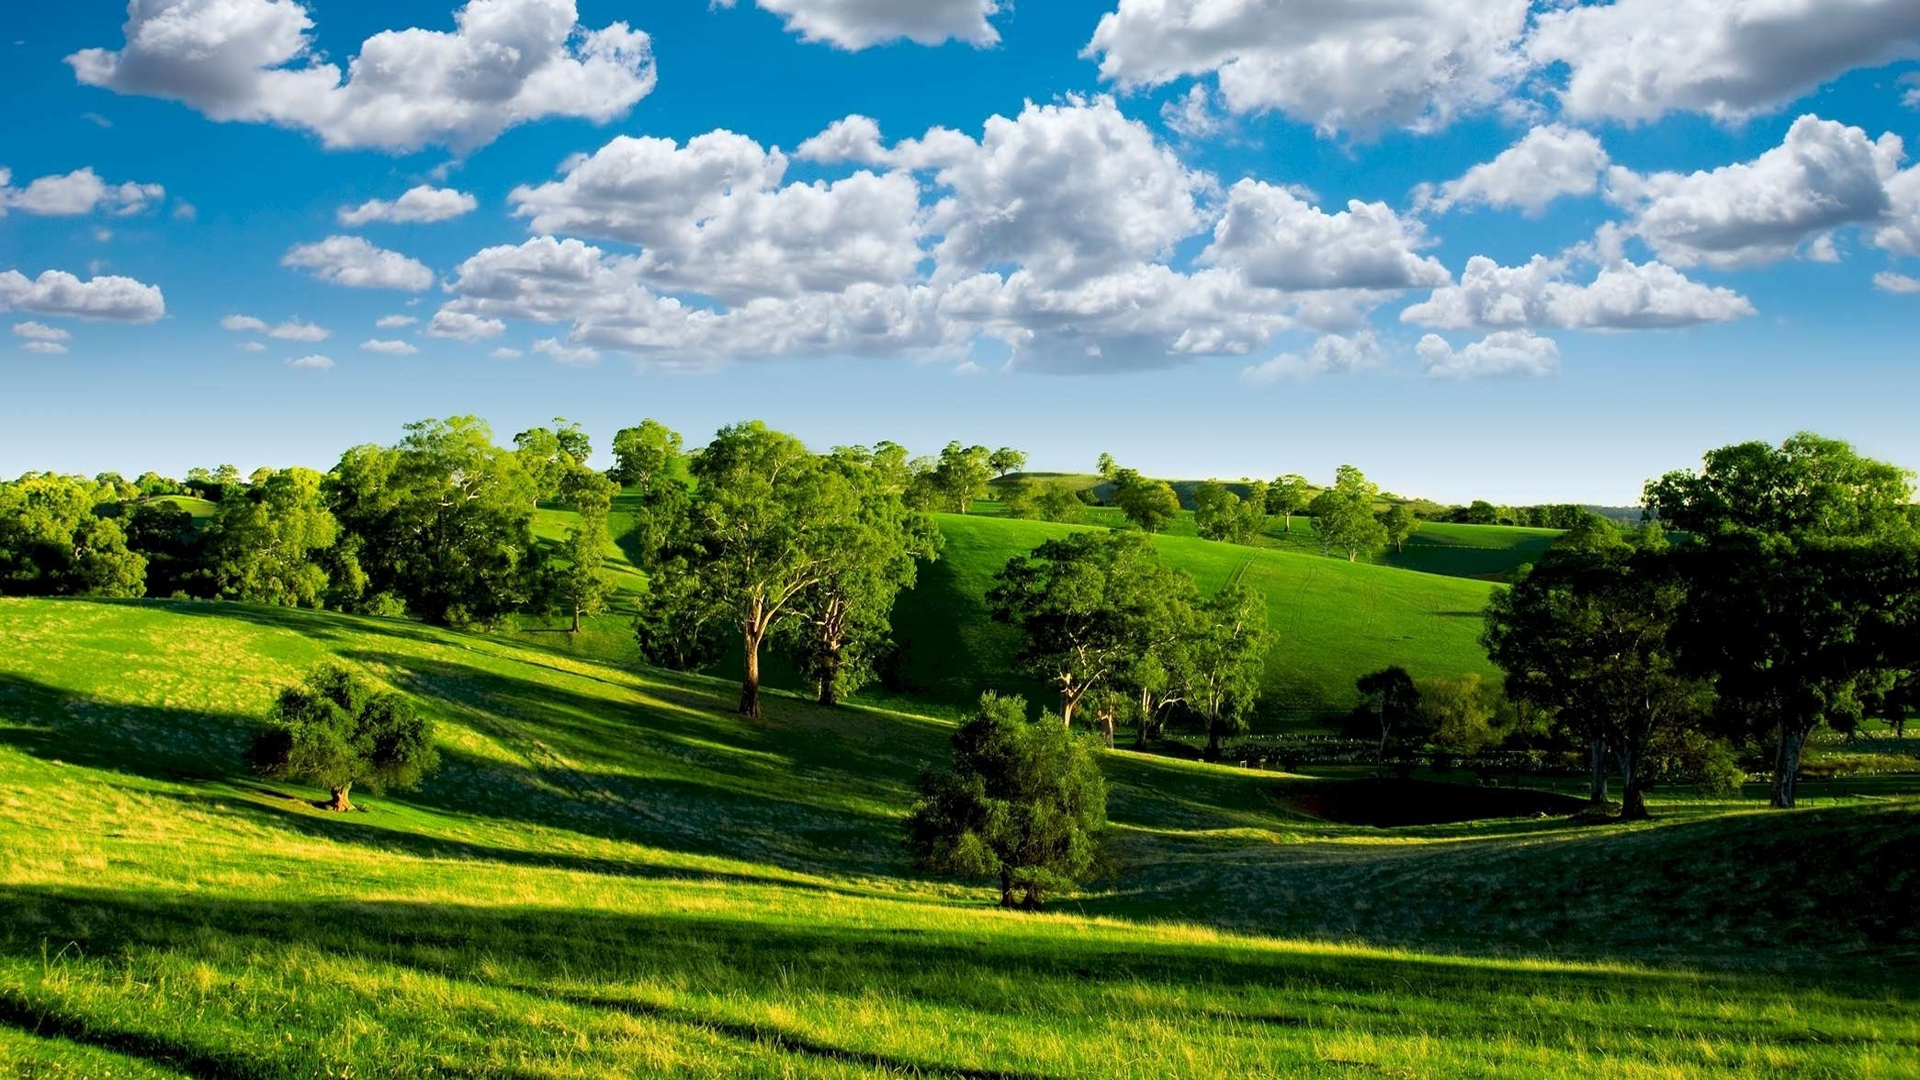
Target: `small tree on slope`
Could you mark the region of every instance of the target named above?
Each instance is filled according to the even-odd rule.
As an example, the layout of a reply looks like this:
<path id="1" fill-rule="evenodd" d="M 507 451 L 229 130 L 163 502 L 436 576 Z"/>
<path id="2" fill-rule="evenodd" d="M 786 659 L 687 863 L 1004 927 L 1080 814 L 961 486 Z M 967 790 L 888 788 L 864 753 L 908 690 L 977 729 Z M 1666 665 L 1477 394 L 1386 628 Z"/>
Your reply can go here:
<path id="1" fill-rule="evenodd" d="M 1106 820 L 1106 788 L 1087 741 L 1055 721 L 1029 722 L 1023 698 L 983 694 L 977 715 L 953 736 L 954 770 L 951 774 L 922 774 L 921 796 L 908 821 L 908 844 L 922 866 L 934 871 L 974 878 L 1000 878 L 1001 906 L 1039 910 L 1046 891 L 1072 887 L 1094 866 Z"/>
<path id="2" fill-rule="evenodd" d="M 309 780 L 331 789 L 327 810 L 350 811 L 349 791 L 356 782 L 376 792 L 386 789 L 410 789 L 439 765 L 430 721 L 417 715 L 408 700 L 392 692 L 377 692 L 365 679 L 337 666 L 323 665 L 310 672 L 301 686 L 284 689 L 269 716 L 269 727 L 259 734 L 247 754 L 247 764 L 265 777 Z"/>

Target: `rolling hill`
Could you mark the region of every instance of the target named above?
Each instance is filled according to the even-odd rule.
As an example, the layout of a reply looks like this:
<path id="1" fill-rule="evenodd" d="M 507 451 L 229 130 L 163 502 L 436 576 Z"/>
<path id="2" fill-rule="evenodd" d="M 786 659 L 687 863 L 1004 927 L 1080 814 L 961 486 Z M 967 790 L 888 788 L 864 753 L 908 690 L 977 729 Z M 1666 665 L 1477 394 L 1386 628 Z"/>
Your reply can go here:
<path id="1" fill-rule="evenodd" d="M 1908 1006 L 1919 939 L 1909 908 L 1920 806 L 1811 796 L 1822 807 L 1786 815 L 1669 799 L 1652 825 L 1598 830 L 1528 817 L 1392 830 L 1333 824 L 1292 810 L 1302 778 L 1106 753 L 1116 832 L 1108 875 L 1039 916 L 996 911 L 986 889 L 924 878 L 908 864 L 897 835 L 919 769 L 944 763 L 947 723 L 879 709 L 828 710 L 776 696 L 759 724 L 729 716 L 730 685 L 575 660 L 549 649 L 385 620 L 212 603 L 0 600 L 0 1062 L 24 1076 L 192 1078 L 369 1077 L 1140 1077 L 1348 1076 L 1897 1077 L 1920 1069 L 1920 1021 Z M 323 658 L 349 664 L 410 695 L 436 722 L 445 767 L 415 794 L 359 797 L 361 813 L 314 810 L 315 790 L 247 778 L 237 757 L 274 692 Z"/>
<path id="2" fill-rule="evenodd" d="M 1354 681 L 1362 674 L 1392 664 L 1404 665 L 1416 678 L 1492 672 L 1478 643 L 1482 612 L 1493 587 L 1485 583 L 1340 560 L 1284 549 L 1242 547 L 1178 536 L 1158 536 L 1154 541 L 1168 564 L 1190 572 L 1205 591 L 1219 588 L 1232 574 L 1244 572 L 1244 583 L 1266 595 L 1276 642 L 1268 661 L 1260 727 L 1318 722 L 1352 707 Z M 1051 692 L 1029 680 L 1009 677 L 1018 633 L 989 619 L 984 597 L 994 575 L 1011 558 L 1076 527 L 980 516 L 940 515 L 946 546 L 939 561 L 923 568 L 918 586 L 901 597 L 895 610 L 895 635 L 903 654 L 900 677 L 907 693 L 962 707 L 985 685 L 1022 693 L 1037 702 L 1051 702 Z"/>

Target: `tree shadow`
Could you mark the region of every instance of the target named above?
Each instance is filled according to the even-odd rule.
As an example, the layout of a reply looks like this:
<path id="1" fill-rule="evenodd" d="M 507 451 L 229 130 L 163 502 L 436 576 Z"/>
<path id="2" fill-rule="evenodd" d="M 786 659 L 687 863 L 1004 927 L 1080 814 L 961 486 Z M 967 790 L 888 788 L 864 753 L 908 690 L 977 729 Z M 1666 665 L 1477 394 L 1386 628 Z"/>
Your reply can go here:
<path id="1" fill-rule="evenodd" d="M 788 918 L 777 912 L 743 910 L 736 916 L 666 911 L 500 907 L 393 900 L 262 900 L 138 894 L 67 887 L 0 886 L 0 911 L 34 913 L 0 930 L 0 955 L 38 962 L 43 942 L 71 942 L 82 957 L 122 957 L 153 949 L 190 960 L 281 953 L 294 948 L 414 969 L 441 977 L 511 986 L 534 995 L 568 993 L 616 1002 L 646 1002 L 644 986 L 681 986 L 717 996 L 858 996 L 880 987 L 918 1004 L 990 1014 L 1030 1014 L 1032 1000 L 1051 1000 L 1061 987 L 1196 986 L 1219 1000 L 1212 1007 L 1231 1019 L 1312 1020 L 1329 1006 L 1378 1005 L 1378 1029 L 1444 1038 L 1484 1030 L 1484 1018 L 1442 1007 L 1465 996 L 1573 1034 L 1598 1022 L 1591 1008 L 1544 1008 L 1538 996 L 1547 985 L 1560 1003 L 1606 1000 L 1617 994 L 1698 994 L 1696 1016 L 1678 1003 L 1665 1019 L 1676 1030 L 1716 1012 L 1722 993 L 1785 999 L 1790 988 L 1763 977 L 1622 968 L 1539 968 L 1464 958 L 1375 954 L 1339 949 L 1262 950 L 1229 939 L 1172 942 L 1117 933 L 1048 935 L 1042 948 L 1030 932 L 992 933 L 973 921 L 942 928 L 895 928 Z M 1884 989 L 1837 982 L 1823 991 L 1840 1000 L 1884 1001 Z M 687 1013 L 675 1018 L 711 1026 L 713 1017 Z M 1785 1029 L 1797 1022 L 1790 1013 L 1772 1018 Z"/>

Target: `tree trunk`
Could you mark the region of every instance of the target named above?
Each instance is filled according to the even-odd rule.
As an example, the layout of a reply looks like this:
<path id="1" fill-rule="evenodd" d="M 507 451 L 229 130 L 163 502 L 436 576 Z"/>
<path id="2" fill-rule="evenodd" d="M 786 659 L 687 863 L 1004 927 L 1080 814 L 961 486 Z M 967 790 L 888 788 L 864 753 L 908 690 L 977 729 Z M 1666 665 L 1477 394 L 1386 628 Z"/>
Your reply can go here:
<path id="1" fill-rule="evenodd" d="M 1291 533 L 1291 521 L 1292 513 L 1288 511 L 1284 516 L 1285 527 L 1284 531 L 1289 534 Z"/>
<path id="2" fill-rule="evenodd" d="M 738 711 L 742 717 L 759 720 L 762 715 L 760 703 L 760 674 L 759 653 L 761 637 L 749 631 L 743 634 L 745 661 L 742 690 Z"/>
<path id="3" fill-rule="evenodd" d="M 1774 808 L 1793 808 L 1795 804 L 1801 753 L 1807 733 L 1797 728 L 1783 727 L 1777 748 L 1775 768 L 1771 788 L 1770 806 Z"/>
<path id="4" fill-rule="evenodd" d="M 1590 741 L 1591 757 L 1590 802 L 1597 806 L 1607 805 L 1607 779 L 1606 746 L 1604 739 L 1595 738 Z"/>
<path id="5" fill-rule="evenodd" d="M 1150 693 L 1142 692 L 1141 697 L 1140 714 L 1134 746 L 1135 750 L 1143 750 L 1148 746 L 1153 713 Z"/>
<path id="6" fill-rule="evenodd" d="M 1021 906 L 1023 910 L 1037 912 L 1043 909 L 1040 887 L 1031 884 L 1026 887 L 1026 894 Z"/>
<path id="7" fill-rule="evenodd" d="M 1116 719 L 1112 709 L 1102 709 L 1097 714 L 1097 722 L 1104 745 L 1107 749 L 1113 749 L 1115 745 L 1115 737 Z"/>
<path id="8" fill-rule="evenodd" d="M 1000 907 L 1010 909 L 1015 908 L 1018 903 L 1010 869 L 1003 866 L 1001 870 L 1001 894 Z"/>
<path id="9" fill-rule="evenodd" d="M 1645 782 L 1640 769 L 1639 755 L 1632 750 L 1622 749 L 1618 755 L 1623 781 L 1622 811 L 1620 817 L 1622 821 L 1647 820 L 1650 816 L 1645 804 L 1644 793 Z"/>
<path id="10" fill-rule="evenodd" d="M 354 809 L 349 799 L 351 781 L 340 786 L 331 788 L 331 798 L 325 809 L 336 812 L 346 812 Z"/>
<path id="11" fill-rule="evenodd" d="M 1204 752 L 1204 759 L 1210 762 L 1217 761 L 1219 757 L 1221 732 L 1218 726 L 1210 724 L 1209 729 L 1209 739 Z"/>
<path id="12" fill-rule="evenodd" d="M 837 707 L 838 702 L 837 689 L 837 678 L 830 674 L 819 679 L 817 699 L 818 704 L 825 707 Z"/>
<path id="13" fill-rule="evenodd" d="M 579 608 L 575 607 L 572 612 L 572 620 L 570 634 L 577 635 L 581 632 L 582 625 L 581 620 L 581 612 Z"/>

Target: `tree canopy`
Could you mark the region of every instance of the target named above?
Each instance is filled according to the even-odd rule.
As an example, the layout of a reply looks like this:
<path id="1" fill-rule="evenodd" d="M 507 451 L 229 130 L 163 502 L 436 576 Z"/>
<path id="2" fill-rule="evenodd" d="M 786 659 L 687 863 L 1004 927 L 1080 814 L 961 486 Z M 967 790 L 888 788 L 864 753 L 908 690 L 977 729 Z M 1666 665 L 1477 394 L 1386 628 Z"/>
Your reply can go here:
<path id="1" fill-rule="evenodd" d="M 1046 893 L 1072 887 L 1094 866 L 1106 824 L 1106 788 L 1097 764 L 1085 741 L 1061 723 L 1028 721 L 1024 699 L 984 693 L 975 716 L 953 736 L 953 772 L 922 774 L 919 799 L 907 821 L 908 844 L 921 865 L 931 870 L 968 878 L 999 878 L 1002 907 L 1041 908 Z"/>
<path id="2" fill-rule="evenodd" d="M 431 722 L 417 714 L 408 699 L 391 692 L 381 692 L 359 675 L 338 666 L 324 664 L 309 673 L 301 685 L 284 689 L 269 714 L 267 727 L 258 734 L 247 753 L 247 764 L 261 776 L 312 781 L 330 789 L 329 810 L 350 811 L 350 790 L 356 783 L 375 791 L 411 789 L 439 766 Z"/>

